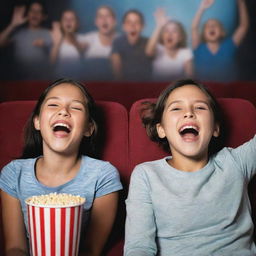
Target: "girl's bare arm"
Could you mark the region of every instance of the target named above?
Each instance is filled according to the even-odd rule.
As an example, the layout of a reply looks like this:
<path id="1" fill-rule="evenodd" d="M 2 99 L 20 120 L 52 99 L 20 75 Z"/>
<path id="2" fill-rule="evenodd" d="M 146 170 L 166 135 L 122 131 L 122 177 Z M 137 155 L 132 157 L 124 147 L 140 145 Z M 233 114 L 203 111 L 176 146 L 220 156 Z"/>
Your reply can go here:
<path id="1" fill-rule="evenodd" d="M 28 255 L 28 250 L 26 242 L 25 228 L 21 206 L 19 200 L 11 196 L 3 191 L 1 191 L 2 214 L 3 222 L 3 228 L 5 240 L 5 244 L 6 256 L 23 256 Z"/>
<path id="2" fill-rule="evenodd" d="M 249 20 L 247 8 L 245 2 L 245 0 L 237 0 L 238 5 L 239 17 L 239 24 L 233 35 L 233 39 L 234 43 L 238 46 L 241 42 L 245 36 L 245 35 L 247 32 L 249 25 Z"/>

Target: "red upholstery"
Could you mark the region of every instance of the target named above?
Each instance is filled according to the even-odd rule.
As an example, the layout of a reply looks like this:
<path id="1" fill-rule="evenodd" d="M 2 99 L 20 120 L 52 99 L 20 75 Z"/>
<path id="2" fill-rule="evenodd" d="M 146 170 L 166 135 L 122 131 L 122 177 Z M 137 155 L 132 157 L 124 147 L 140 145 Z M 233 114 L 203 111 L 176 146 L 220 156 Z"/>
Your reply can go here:
<path id="1" fill-rule="evenodd" d="M 125 106 L 128 110 L 136 100 L 151 97 L 158 97 L 159 93 L 171 82 L 146 82 L 142 83 L 136 82 L 108 82 L 84 81 L 85 86 L 96 100 L 101 100 L 118 102 Z M 33 100 L 37 99 L 43 90 L 49 85 L 50 81 L 0 81 L 0 101 L 29 100 Z M 204 84 L 208 87 L 215 97 L 231 97 L 248 99 L 249 100 L 256 105 L 256 82 L 239 81 L 231 83 L 226 83 L 210 82 L 206 81 Z"/>
<path id="2" fill-rule="evenodd" d="M 128 114 L 126 109 L 120 104 L 115 102 L 97 101 L 97 104 L 104 114 L 104 126 L 106 133 L 101 159 L 109 161 L 118 168 L 123 185 L 127 184 L 129 177 L 127 176 L 128 162 Z M 2 121 L 0 128 L 0 168 L 10 161 L 20 156 L 22 148 L 22 132 L 25 122 L 28 118 L 35 104 L 35 101 L 16 101 L 14 102 L 8 102 L 0 103 L 0 113 Z M 117 256 L 122 255 L 121 247 L 123 234 L 120 230 L 123 230 L 125 213 L 124 206 L 125 191 L 121 196 L 118 216 L 113 233 L 108 244 L 108 251 L 112 251 L 115 254 L 106 254 Z M 2 229 L 0 225 L 0 255 L 4 255 L 3 250 L 2 234 L 1 233 Z"/>
<path id="3" fill-rule="evenodd" d="M 256 132 L 256 110 L 252 103 L 244 99 L 220 98 L 219 101 L 220 104 L 223 109 L 227 124 L 228 131 L 229 131 L 227 139 L 227 146 L 235 147 L 250 139 Z M 166 153 L 155 143 L 151 141 L 146 134 L 145 130 L 142 124 L 139 116 L 139 112 L 141 108 L 141 103 L 145 101 L 150 101 L 154 102 L 157 100 L 153 98 L 149 98 L 147 99 L 142 99 L 134 103 L 131 108 L 129 118 L 129 141 L 130 163 L 130 169 L 134 168 L 135 165 L 142 162 L 147 161 L 158 159 L 166 155 Z"/>
<path id="4" fill-rule="evenodd" d="M 251 138 L 256 134 L 256 109 L 250 101 L 242 99 L 220 98 L 219 102 L 223 109 L 227 124 L 228 133 L 227 146 L 237 147 Z M 142 101 L 151 101 L 155 102 L 157 99 L 143 99 L 136 102 L 132 105 L 129 116 L 129 136 L 130 170 L 132 170 L 136 164 L 146 161 L 149 161 L 157 159 L 166 155 L 164 151 L 148 138 L 144 128 L 139 117 L 139 113 Z M 252 215 L 255 225 L 256 223 L 256 176 L 251 182 L 249 186 L 249 191 L 252 207 Z"/>

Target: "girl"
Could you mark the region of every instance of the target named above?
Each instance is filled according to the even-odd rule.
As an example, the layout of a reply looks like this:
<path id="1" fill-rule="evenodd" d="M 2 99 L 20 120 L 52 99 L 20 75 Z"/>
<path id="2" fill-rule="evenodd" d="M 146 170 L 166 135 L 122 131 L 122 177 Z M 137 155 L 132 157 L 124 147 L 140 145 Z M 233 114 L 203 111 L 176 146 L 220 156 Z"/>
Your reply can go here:
<path id="1" fill-rule="evenodd" d="M 61 79 L 50 85 L 43 93 L 39 99 L 30 118 L 26 129 L 25 144 L 22 159 L 12 161 L 2 169 L 0 180 L 2 209 L 7 256 L 17 256 L 28 255 L 27 239 L 26 235 L 27 225 L 27 211 L 24 200 L 33 195 L 47 194 L 54 192 L 75 194 L 86 198 L 84 209 L 82 232 L 80 247 L 81 255 L 100 255 L 103 247 L 112 227 L 116 212 L 118 197 L 117 191 L 122 188 L 117 170 L 109 163 L 92 158 L 86 155 L 94 145 L 95 137 L 97 133 L 97 124 L 95 120 L 95 106 L 92 98 L 81 84 L 75 81 L 67 79 Z M 86 239 L 84 236 L 86 230 Z"/>
<path id="2" fill-rule="evenodd" d="M 250 213 L 250 205 L 246 186 L 256 171 L 256 136 L 250 141 L 236 149 L 226 148 L 220 150 L 223 139 L 223 131 L 219 107 L 209 92 L 201 85 L 191 80 L 181 80 L 165 90 L 160 96 L 156 104 L 145 110 L 149 113 L 143 119 L 150 138 L 164 147 L 172 155 L 163 159 L 144 163 L 136 166 L 131 178 L 128 198 L 126 202 L 127 208 L 125 251 L 125 256 L 156 255 L 167 256 L 216 255 L 235 256 L 256 255 L 256 248 L 253 241 L 253 225 Z"/>
<path id="3" fill-rule="evenodd" d="M 147 45 L 146 50 L 146 54 L 151 57 L 153 57 L 153 79 L 158 80 L 171 80 L 179 78 L 186 76 L 193 76 L 193 66 L 192 62 L 193 56 L 192 51 L 188 48 L 186 48 L 186 34 L 182 25 L 182 24 L 176 21 L 168 19 L 163 9 L 158 9 L 155 14 L 156 27 Z"/>
<path id="4" fill-rule="evenodd" d="M 216 80 L 225 81 L 235 79 L 236 70 L 235 63 L 235 55 L 238 47 L 241 43 L 247 32 L 249 24 L 247 9 L 245 4 L 245 0 L 237 0 L 239 15 L 239 24 L 231 37 L 227 37 L 221 22 L 215 19 L 209 19 L 204 25 L 202 35 L 202 37 L 199 32 L 199 24 L 203 14 L 214 2 L 214 0 L 202 0 L 201 4 L 192 22 L 192 44 L 194 51 L 196 76 L 202 80 Z"/>
<path id="5" fill-rule="evenodd" d="M 64 74 L 73 77 L 79 78 L 81 75 L 82 62 L 81 62 L 84 51 L 86 48 L 86 43 L 81 43 L 81 36 L 76 33 L 78 29 L 79 24 L 77 14 L 72 10 L 65 10 L 61 16 L 60 22 L 54 22 L 53 25 L 52 32 L 53 46 L 51 50 L 50 59 L 51 59 L 51 63 L 56 64 L 56 76 L 63 76 Z"/>

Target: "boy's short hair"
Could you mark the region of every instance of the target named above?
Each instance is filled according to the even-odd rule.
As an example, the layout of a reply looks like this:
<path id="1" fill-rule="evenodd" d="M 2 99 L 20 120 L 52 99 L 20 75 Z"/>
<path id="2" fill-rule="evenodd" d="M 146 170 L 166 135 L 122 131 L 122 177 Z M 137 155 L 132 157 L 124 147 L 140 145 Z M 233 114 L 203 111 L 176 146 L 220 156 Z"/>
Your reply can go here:
<path id="1" fill-rule="evenodd" d="M 127 11 L 126 10 L 125 14 L 124 14 L 122 19 L 122 23 L 125 23 L 125 21 L 127 17 L 130 13 L 133 13 L 137 15 L 138 17 L 139 15 L 140 20 L 142 25 L 144 25 L 144 17 L 142 13 L 143 12 L 138 11 L 140 10 L 135 9 L 131 9 Z"/>

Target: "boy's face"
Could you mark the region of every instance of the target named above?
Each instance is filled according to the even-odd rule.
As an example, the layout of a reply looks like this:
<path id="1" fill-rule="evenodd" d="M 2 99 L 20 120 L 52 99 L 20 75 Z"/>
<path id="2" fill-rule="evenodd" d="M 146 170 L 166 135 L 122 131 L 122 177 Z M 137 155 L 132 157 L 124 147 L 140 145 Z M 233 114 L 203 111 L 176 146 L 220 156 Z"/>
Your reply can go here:
<path id="1" fill-rule="evenodd" d="M 135 13 L 131 12 L 126 17 L 123 24 L 123 29 L 127 36 L 129 41 L 132 42 L 136 42 L 139 38 L 143 29 L 143 25 L 139 15 Z"/>
<path id="2" fill-rule="evenodd" d="M 39 27 L 44 19 L 45 19 L 45 17 L 43 13 L 43 7 L 38 3 L 33 3 L 30 7 L 28 11 L 28 22 L 30 26 L 35 27 Z"/>
<path id="3" fill-rule="evenodd" d="M 107 35 L 113 32 L 116 25 L 116 20 L 112 13 L 111 13 L 109 9 L 103 7 L 99 9 L 98 10 L 96 16 L 95 23 L 100 33 Z"/>
<path id="4" fill-rule="evenodd" d="M 222 38 L 223 38 L 225 34 L 221 25 L 220 22 L 214 19 L 211 19 L 207 21 L 204 27 L 203 36 L 205 41 L 208 42 L 214 42 L 218 41 Z"/>

